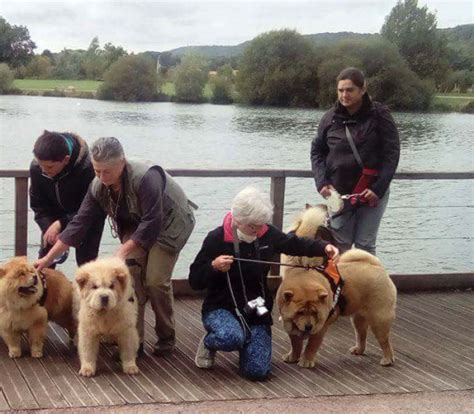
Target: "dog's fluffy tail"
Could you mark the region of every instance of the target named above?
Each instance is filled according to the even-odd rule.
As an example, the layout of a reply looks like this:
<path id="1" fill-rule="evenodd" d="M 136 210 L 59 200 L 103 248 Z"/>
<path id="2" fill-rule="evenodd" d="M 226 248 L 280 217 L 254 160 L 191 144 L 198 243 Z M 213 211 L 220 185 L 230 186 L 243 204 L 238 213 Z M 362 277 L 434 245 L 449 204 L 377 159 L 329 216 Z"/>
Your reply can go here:
<path id="1" fill-rule="evenodd" d="M 310 206 L 308 205 L 307 207 L 295 221 L 292 225 L 287 231 L 295 231 L 297 236 L 302 237 L 308 237 L 314 239 L 316 233 L 319 227 L 324 225 L 326 221 L 327 213 L 327 209 L 325 205 Z"/>
<path id="2" fill-rule="evenodd" d="M 355 261 L 360 262 L 367 262 L 375 266 L 383 266 L 379 259 L 375 256 L 363 250 L 359 249 L 350 249 L 342 254 L 339 261 L 340 263 L 353 262 Z"/>

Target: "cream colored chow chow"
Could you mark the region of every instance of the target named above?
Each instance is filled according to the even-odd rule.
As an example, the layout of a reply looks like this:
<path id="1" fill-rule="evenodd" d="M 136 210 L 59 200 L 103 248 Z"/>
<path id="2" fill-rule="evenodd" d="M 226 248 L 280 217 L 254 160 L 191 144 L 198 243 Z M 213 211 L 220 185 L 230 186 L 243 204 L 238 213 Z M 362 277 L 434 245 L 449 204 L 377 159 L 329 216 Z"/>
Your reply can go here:
<path id="1" fill-rule="evenodd" d="M 139 342 L 136 326 L 137 320 L 137 303 L 133 289 L 130 273 L 124 262 L 117 258 L 106 258 L 87 263 L 79 268 L 76 273 L 74 298 L 78 321 L 78 350 L 80 361 L 80 375 L 88 377 L 95 375 L 97 358 L 101 339 L 106 338 L 117 343 L 120 349 L 123 372 L 127 374 L 137 374 L 139 370 L 136 364 L 136 358 Z"/>
<path id="2" fill-rule="evenodd" d="M 57 323 L 68 330 L 70 337 L 74 336 L 76 327 L 72 312 L 72 284 L 63 273 L 52 269 L 43 269 L 42 274 L 38 274 L 33 266 L 28 262 L 26 257 L 15 257 L 0 266 L 0 334 L 8 347 L 10 358 L 16 358 L 22 355 L 21 344 L 21 336 L 23 332 L 27 332 L 31 356 L 37 358 L 42 357 L 44 343 L 46 336 L 48 319 Z"/>
<path id="3" fill-rule="evenodd" d="M 316 361 L 316 354 L 330 325 L 337 319 L 338 315 L 351 316 L 356 338 L 356 345 L 349 350 L 353 354 L 359 355 L 364 353 L 368 328 L 370 327 L 383 351 L 383 357 L 380 362 L 381 366 L 391 365 L 395 359 L 389 335 L 394 320 L 397 294 L 395 286 L 379 260 L 374 256 L 362 250 L 353 249 L 342 254 L 337 264 L 340 274 L 345 282 L 341 292 L 346 304 L 342 310 L 336 307 L 332 315 L 333 295 L 330 283 L 326 277 L 318 271 L 292 267 L 287 273 L 278 290 L 276 298 L 284 328 L 290 336 L 291 348 L 284 360 L 290 363 L 297 362 L 301 367 L 314 368 Z M 308 342 L 303 352 L 304 340 Z"/>
<path id="4" fill-rule="evenodd" d="M 287 231 L 288 232 L 293 232 L 299 237 L 303 237 L 313 239 L 319 238 L 333 243 L 333 239 L 329 231 L 326 227 L 327 215 L 327 205 L 321 204 L 314 206 L 306 204 L 304 211 L 300 213 Z M 323 257 L 317 257 L 291 256 L 283 254 L 281 256 L 281 262 L 287 264 L 293 265 L 314 266 L 318 266 L 323 264 Z M 284 277 L 290 268 L 286 266 L 282 266 L 281 271 L 282 276 Z"/>

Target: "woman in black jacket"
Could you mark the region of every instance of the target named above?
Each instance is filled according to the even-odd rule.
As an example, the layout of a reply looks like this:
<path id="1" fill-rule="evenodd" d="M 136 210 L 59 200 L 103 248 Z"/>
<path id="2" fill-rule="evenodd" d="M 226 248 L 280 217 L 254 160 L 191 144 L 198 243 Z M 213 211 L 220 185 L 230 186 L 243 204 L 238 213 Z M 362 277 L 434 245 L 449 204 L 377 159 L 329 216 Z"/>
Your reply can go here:
<path id="1" fill-rule="evenodd" d="M 196 365 L 201 368 L 209 368 L 213 366 L 216 351 L 240 351 L 240 374 L 256 381 L 263 379 L 270 373 L 271 355 L 271 334 L 273 297 L 267 286 L 267 275 L 270 268 L 268 264 L 236 261 L 234 257 L 250 260 L 271 261 L 276 253 L 313 257 L 326 255 L 334 259 L 338 254 L 337 248 L 325 241 L 299 238 L 294 235 L 287 235 L 268 223 L 273 216 L 273 208 L 268 197 L 251 187 L 243 189 L 234 199 L 231 211 L 225 216 L 223 225 L 211 231 L 204 240 L 202 247 L 190 268 L 189 281 L 192 288 L 198 290 L 207 288 L 207 294 L 202 307 L 202 320 L 207 333 L 201 340 L 195 359 Z"/>
<path id="2" fill-rule="evenodd" d="M 341 214 L 331 218 L 330 225 L 334 237 L 342 252 L 354 246 L 375 254 L 377 232 L 389 198 L 389 186 L 398 165 L 400 153 L 399 135 L 393 119 L 387 107 L 371 100 L 366 90 L 364 74 L 356 68 L 347 68 L 342 71 L 337 78 L 338 101 L 321 119 L 316 137 L 311 145 L 311 161 L 317 189 L 323 197 L 328 198 L 334 190 L 341 194 L 350 194 L 357 193 L 353 200 L 355 204 Z M 364 172 L 364 179 L 359 181 Z"/>

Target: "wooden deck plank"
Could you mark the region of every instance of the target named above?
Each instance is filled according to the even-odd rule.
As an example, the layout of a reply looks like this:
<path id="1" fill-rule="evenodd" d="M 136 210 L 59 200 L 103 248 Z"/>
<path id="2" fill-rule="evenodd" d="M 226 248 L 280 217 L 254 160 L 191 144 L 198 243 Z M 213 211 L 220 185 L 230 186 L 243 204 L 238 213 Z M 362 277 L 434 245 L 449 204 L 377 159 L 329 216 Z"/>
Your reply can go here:
<path id="1" fill-rule="evenodd" d="M 273 346 L 272 373 L 268 381 L 260 382 L 247 381 L 238 375 L 238 353 L 218 352 L 215 368 L 211 370 L 201 370 L 194 365 L 194 356 L 198 343 L 204 332 L 200 315 L 201 299 L 177 298 L 175 307 L 177 335 L 176 351 L 169 357 L 157 357 L 150 355 L 156 339 L 152 324 L 153 316 L 149 308 L 146 313 L 146 356 L 138 361 L 141 373 L 135 377 L 122 374 L 120 363 L 112 357 L 115 346 L 101 346 L 98 362 L 99 371 L 96 377 L 88 379 L 78 376 L 79 363 L 76 353 L 69 345 L 65 332 L 59 326 L 49 329 L 44 359 L 35 360 L 27 355 L 17 360 L 9 359 L 5 344 L 0 343 L 0 369 L 6 374 L 0 376 L 0 409 L 25 409 L 123 405 L 140 403 L 307 397 L 329 395 L 383 394 L 474 389 L 474 356 L 472 352 L 474 341 L 474 331 L 471 320 L 474 309 L 472 292 L 454 293 L 420 293 L 412 295 L 403 294 L 399 296 L 398 312 L 392 335 L 397 360 L 393 367 L 381 367 L 379 363 L 382 353 L 373 335 L 369 335 L 365 356 L 353 356 L 347 351 L 354 341 L 353 329 L 348 318 L 341 318 L 329 330 L 318 354 L 316 369 L 303 369 L 294 364 L 286 364 L 281 360 L 289 347 L 289 340 L 276 317 L 273 329 Z"/>

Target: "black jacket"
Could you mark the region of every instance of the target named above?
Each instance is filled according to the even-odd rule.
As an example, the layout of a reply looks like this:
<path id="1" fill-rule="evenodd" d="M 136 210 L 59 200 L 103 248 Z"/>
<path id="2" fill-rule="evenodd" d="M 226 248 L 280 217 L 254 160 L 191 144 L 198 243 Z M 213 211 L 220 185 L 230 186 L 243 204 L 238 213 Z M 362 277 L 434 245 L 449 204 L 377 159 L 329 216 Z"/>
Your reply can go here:
<path id="1" fill-rule="evenodd" d="M 363 104 L 359 111 L 351 116 L 338 101 L 335 106 L 323 115 L 319 125 L 317 135 L 311 145 L 311 162 L 316 184 L 318 191 L 325 185 L 332 184 L 340 194 L 351 194 L 361 174 L 361 169 L 355 158 L 345 133 L 345 123 L 348 126 L 365 168 L 376 169 L 380 173 L 370 187 L 381 199 L 389 186 L 398 165 L 400 153 L 400 147 L 398 131 L 393 119 L 387 107 L 379 103 L 371 101 L 366 93 L 363 98 Z"/>
<path id="2" fill-rule="evenodd" d="M 74 143 L 70 161 L 60 174 L 52 178 L 44 175 L 38 163 L 34 159 L 30 166 L 30 177 L 31 181 L 30 190 L 30 205 L 34 213 L 34 218 L 43 233 L 47 230 L 50 225 L 56 220 L 60 220 L 62 231 L 77 212 L 87 192 L 88 187 L 95 175 L 90 159 L 88 148 L 86 142 L 74 134 L 70 134 L 74 139 Z"/>
<path id="3" fill-rule="evenodd" d="M 226 309 L 234 313 L 235 308 L 227 282 L 226 273 L 214 270 L 211 263 L 215 258 L 221 255 L 230 255 L 235 256 L 233 243 L 224 241 L 224 230 L 222 225 L 208 233 L 198 254 L 190 267 L 189 282 L 194 290 L 207 289 L 207 293 L 202 309 L 203 313 L 217 309 Z M 324 249 L 328 243 L 321 240 L 313 240 L 285 234 L 273 226 L 269 225 L 267 232 L 258 239 L 258 243 L 250 243 L 240 242 L 239 245 L 241 257 L 247 259 L 258 259 L 268 261 L 274 260 L 274 253 L 285 253 L 291 255 L 307 256 L 311 257 L 318 256 L 325 256 Z M 260 324 L 272 325 L 271 311 L 273 306 L 273 298 L 267 286 L 267 275 L 270 269 L 269 265 L 241 262 L 241 266 L 247 299 L 252 300 L 261 295 L 265 300 L 265 305 L 270 312 L 260 317 L 255 314 L 245 315 L 249 324 Z M 238 263 L 234 261 L 229 272 L 232 287 L 239 309 L 243 310 L 246 303 L 243 292 Z M 257 244 L 259 249 L 258 254 L 256 248 Z"/>

